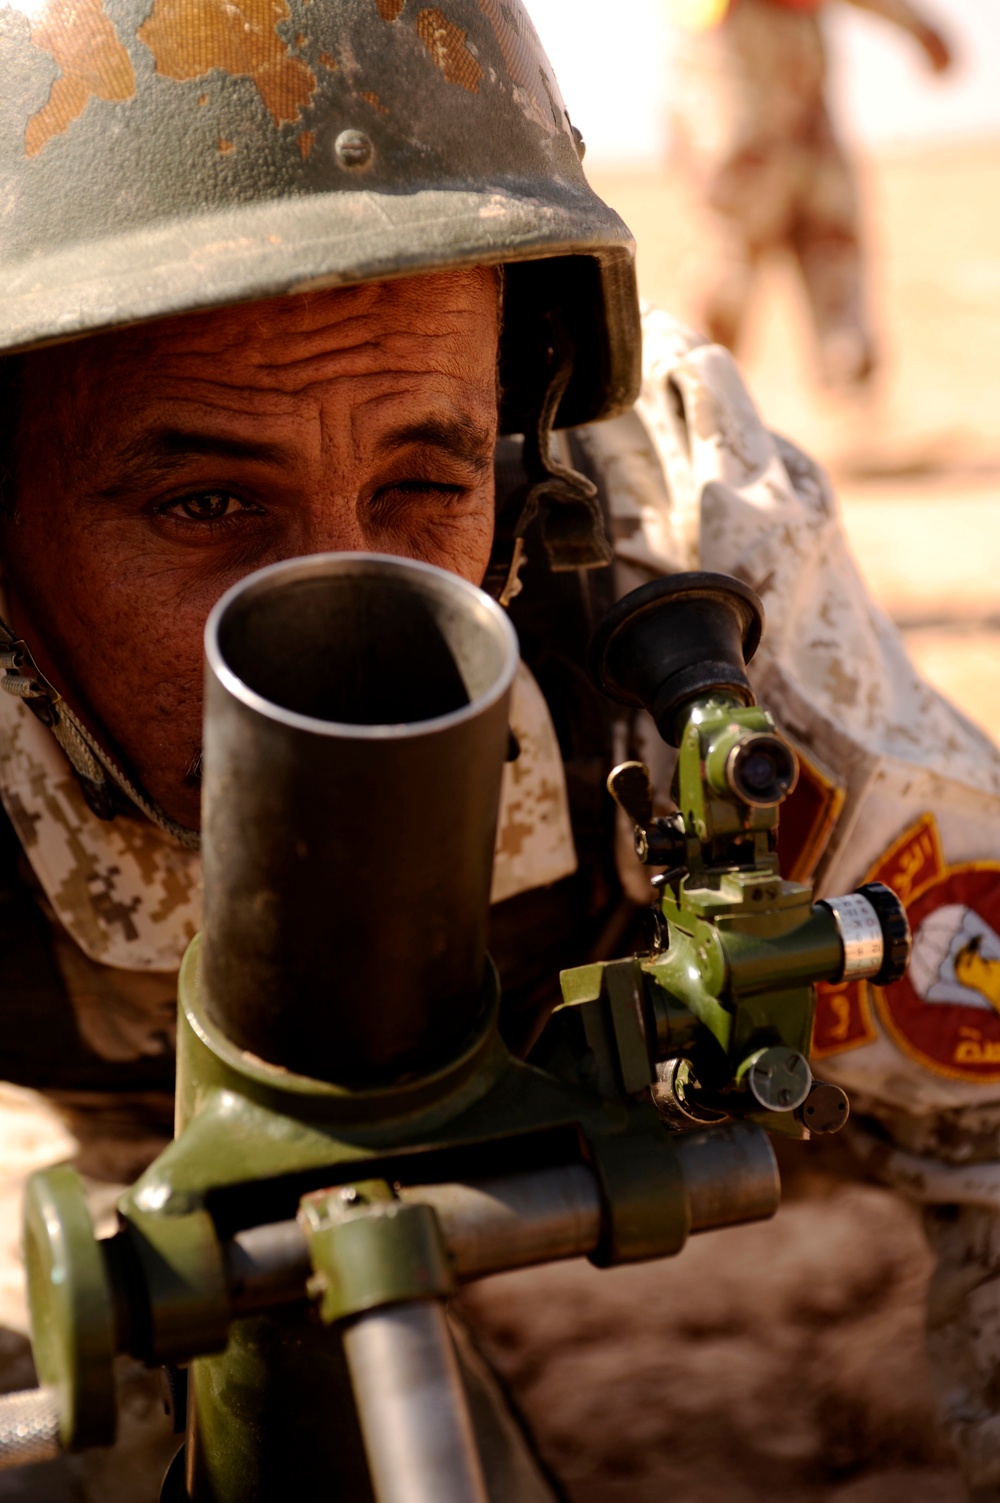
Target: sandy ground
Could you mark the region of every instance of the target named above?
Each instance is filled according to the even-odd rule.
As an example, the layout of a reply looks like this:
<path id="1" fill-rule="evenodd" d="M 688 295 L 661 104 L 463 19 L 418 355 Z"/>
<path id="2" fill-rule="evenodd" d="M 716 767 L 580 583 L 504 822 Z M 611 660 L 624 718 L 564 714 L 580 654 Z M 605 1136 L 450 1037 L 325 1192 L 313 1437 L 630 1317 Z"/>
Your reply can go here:
<path id="1" fill-rule="evenodd" d="M 574 1503 L 652 1503 L 666 1495 L 682 1503 L 951 1503 L 964 1497 L 957 1469 L 933 1420 L 931 1380 L 923 1350 L 922 1305 L 930 1264 L 916 1212 L 879 1188 L 846 1182 L 807 1148 L 786 1148 L 786 1204 L 773 1223 L 696 1238 L 679 1258 L 659 1265 L 600 1273 L 581 1263 L 495 1279 L 469 1297 L 484 1336 Z M 828 464 L 836 481 L 850 540 L 872 589 L 904 630 L 912 654 L 930 678 L 995 735 L 1000 732 L 1000 431 L 1000 144 L 896 156 L 863 164 L 862 180 L 872 247 L 872 289 L 886 365 L 876 393 L 854 408 L 823 401 L 810 384 L 808 331 L 788 267 L 776 265 L 763 277 L 741 361 L 764 415 Z M 696 243 L 682 195 L 668 178 L 595 176 L 596 184 L 629 221 L 639 241 L 641 281 L 647 297 L 690 317 Z"/>

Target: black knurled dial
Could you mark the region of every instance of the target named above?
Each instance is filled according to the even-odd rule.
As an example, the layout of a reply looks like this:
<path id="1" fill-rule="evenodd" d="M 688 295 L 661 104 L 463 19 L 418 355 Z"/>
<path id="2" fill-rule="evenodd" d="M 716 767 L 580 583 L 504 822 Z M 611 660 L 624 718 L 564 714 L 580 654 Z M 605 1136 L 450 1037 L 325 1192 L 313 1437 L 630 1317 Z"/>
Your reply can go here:
<path id="1" fill-rule="evenodd" d="M 872 979 L 872 985 L 887 986 L 902 979 L 909 963 L 912 944 L 911 932 L 905 909 L 895 892 L 883 883 L 871 881 L 856 890 L 865 897 L 877 914 L 884 941 L 884 958 L 880 970 Z"/>

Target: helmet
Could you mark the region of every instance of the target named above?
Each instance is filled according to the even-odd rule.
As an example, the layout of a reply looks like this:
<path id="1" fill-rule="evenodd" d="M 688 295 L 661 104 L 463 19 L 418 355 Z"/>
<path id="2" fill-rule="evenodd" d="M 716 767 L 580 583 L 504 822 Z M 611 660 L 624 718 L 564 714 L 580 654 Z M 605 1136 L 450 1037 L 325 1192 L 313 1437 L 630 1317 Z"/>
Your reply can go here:
<path id="1" fill-rule="evenodd" d="M 502 351 L 503 431 L 526 432 L 550 386 L 554 322 L 572 357 L 549 422 L 567 427 L 614 415 L 631 404 L 637 392 L 640 343 L 632 239 L 624 224 L 591 190 L 581 169 L 581 149 L 536 33 L 518 0 L 182 0 L 13 0 L 0 16 L 0 242 L 0 355 L 179 312 L 479 263 L 507 266 Z"/>

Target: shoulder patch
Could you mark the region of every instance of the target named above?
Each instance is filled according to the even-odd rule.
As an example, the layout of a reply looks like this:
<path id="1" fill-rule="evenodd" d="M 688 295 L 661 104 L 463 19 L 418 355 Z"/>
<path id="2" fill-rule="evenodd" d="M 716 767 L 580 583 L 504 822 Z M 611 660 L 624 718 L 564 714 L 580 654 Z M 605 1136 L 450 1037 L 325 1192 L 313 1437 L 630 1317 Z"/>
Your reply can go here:
<path id="1" fill-rule="evenodd" d="M 778 835 L 778 849 L 783 876 L 792 881 L 810 881 L 828 845 L 846 799 L 845 787 L 797 744 L 793 742 L 799 762 L 799 781 L 782 809 Z M 857 980 L 818 985 L 811 1053 L 812 1059 L 821 1059 L 872 1042 L 877 1036 L 871 1012 L 868 984 Z"/>
<path id="2" fill-rule="evenodd" d="M 862 980 L 817 985 L 816 1007 L 810 1056 L 814 1061 L 841 1054 L 875 1041 L 878 1036 L 872 1015 L 869 983 Z"/>
<path id="3" fill-rule="evenodd" d="M 954 1079 L 986 1083 L 1000 1082 L 1000 862 L 983 860 L 950 865 L 944 857 L 934 815 L 926 813 L 905 831 L 878 862 L 868 877 L 893 887 L 905 905 L 913 934 L 913 953 L 908 974 L 892 987 L 872 989 L 878 1017 L 900 1051 L 934 1073 Z"/>
<path id="4" fill-rule="evenodd" d="M 846 800 L 845 786 L 797 743 L 792 741 L 799 765 L 799 777 L 794 790 L 782 806 L 778 830 L 778 850 L 782 875 L 791 881 L 803 882 L 811 879 L 827 847 Z M 791 739 L 783 728 L 782 734 Z"/>

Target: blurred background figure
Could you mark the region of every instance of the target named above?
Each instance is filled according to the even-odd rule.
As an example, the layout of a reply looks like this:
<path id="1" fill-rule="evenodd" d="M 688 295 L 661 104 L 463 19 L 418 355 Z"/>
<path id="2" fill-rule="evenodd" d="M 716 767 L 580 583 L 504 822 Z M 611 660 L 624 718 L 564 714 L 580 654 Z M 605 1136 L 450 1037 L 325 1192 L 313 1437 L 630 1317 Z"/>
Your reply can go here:
<path id="1" fill-rule="evenodd" d="M 737 350 L 759 263 L 767 254 L 786 249 L 795 262 L 809 303 L 820 380 L 836 392 L 862 388 L 876 369 L 876 345 L 869 311 L 855 177 L 831 117 L 826 96 L 827 62 L 821 18 L 830 0 L 669 0 L 674 36 L 674 82 L 670 106 L 676 159 L 688 179 L 702 218 L 695 322 L 711 339 Z M 915 40 L 934 72 L 945 73 L 952 61 L 945 36 L 907 0 L 849 0 L 852 5 L 887 19 Z"/>

